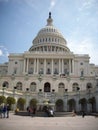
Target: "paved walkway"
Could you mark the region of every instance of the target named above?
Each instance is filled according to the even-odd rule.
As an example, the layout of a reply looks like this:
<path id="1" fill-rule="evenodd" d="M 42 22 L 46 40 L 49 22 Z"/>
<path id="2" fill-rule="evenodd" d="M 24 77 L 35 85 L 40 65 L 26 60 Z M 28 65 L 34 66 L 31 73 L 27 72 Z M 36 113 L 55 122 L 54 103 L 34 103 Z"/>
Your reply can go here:
<path id="1" fill-rule="evenodd" d="M 96 118 L 92 116 L 85 116 L 83 119 L 81 116 L 69 117 L 37 117 L 23 116 L 19 116 L 15 115 L 12 113 L 10 113 L 10 118 L 8 119 L 6 118 L 0 119 L 0 130 L 98 130 L 98 118 Z"/>

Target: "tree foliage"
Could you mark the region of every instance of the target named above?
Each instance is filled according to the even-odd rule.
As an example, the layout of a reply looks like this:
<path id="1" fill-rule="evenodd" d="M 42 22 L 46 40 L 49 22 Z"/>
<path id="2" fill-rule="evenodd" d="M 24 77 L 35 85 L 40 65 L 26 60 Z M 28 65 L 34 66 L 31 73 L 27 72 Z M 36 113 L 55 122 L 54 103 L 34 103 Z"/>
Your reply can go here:
<path id="1" fill-rule="evenodd" d="M 88 103 L 92 104 L 96 102 L 95 97 L 90 98 L 88 99 Z"/>
<path id="2" fill-rule="evenodd" d="M 86 104 L 87 102 L 88 101 L 84 98 L 83 98 L 79 100 L 79 104 Z"/>
<path id="3" fill-rule="evenodd" d="M 17 106 L 19 109 L 20 110 L 24 110 L 24 106 L 26 102 L 27 101 L 23 98 L 19 98 L 17 102 Z"/>
<path id="4" fill-rule="evenodd" d="M 11 105 L 16 103 L 16 102 L 15 98 L 11 97 L 7 97 L 7 105 L 8 103 L 11 107 Z"/>
<path id="5" fill-rule="evenodd" d="M 37 100 L 35 99 L 31 99 L 29 104 L 30 104 L 31 107 L 36 107 L 37 105 Z"/>
<path id="6" fill-rule="evenodd" d="M 2 103 L 6 103 L 6 99 L 5 96 L 0 96 L 0 106 Z"/>
<path id="7" fill-rule="evenodd" d="M 58 99 L 56 102 L 56 106 L 63 106 L 63 100 L 62 99 Z"/>

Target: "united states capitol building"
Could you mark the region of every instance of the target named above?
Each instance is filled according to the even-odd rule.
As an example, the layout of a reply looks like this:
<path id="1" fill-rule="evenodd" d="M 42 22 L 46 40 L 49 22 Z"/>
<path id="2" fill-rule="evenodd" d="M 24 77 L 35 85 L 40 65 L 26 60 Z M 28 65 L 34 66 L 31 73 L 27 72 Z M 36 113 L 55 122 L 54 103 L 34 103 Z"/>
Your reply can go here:
<path id="1" fill-rule="evenodd" d="M 52 106 L 56 111 L 71 111 L 74 109 L 75 111 L 79 111 L 84 110 L 88 112 L 98 112 L 98 67 L 94 64 L 90 64 L 89 59 L 90 61 L 90 58 L 88 54 L 74 54 L 67 46 L 67 42 L 66 40 L 57 28 L 54 27 L 52 18 L 51 13 L 49 13 L 49 17 L 47 20 L 47 25 L 41 29 L 40 29 L 38 33 L 32 42 L 32 45 L 29 50 L 23 53 L 19 54 L 18 53 L 10 54 L 8 63 L 0 64 L 0 95 L 4 95 L 6 97 L 10 96 L 15 97 L 16 101 L 21 97 L 26 99 L 26 108 L 29 104 L 30 99 L 36 99 L 38 102 L 38 108 L 36 109 L 42 109 L 42 108 L 45 104 L 48 105 Z M 56 104 L 57 100 L 62 101 L 60 105 Z"/>

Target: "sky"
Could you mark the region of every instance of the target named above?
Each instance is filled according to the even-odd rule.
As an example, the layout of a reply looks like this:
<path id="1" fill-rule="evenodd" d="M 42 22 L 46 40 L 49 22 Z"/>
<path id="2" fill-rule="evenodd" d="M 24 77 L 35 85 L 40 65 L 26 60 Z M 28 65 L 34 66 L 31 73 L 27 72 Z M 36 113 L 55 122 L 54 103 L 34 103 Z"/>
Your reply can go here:
<path id="1" fill-rule="evenodd" d="M 98 65 L 98 0 L 0 0 L 0 64 L 5 63 L 3 62 L 8 62 L 8 55 L 11 53 L 24 53 L 24 52 L 29 50 L 29 49 L 32 45 L 32 41 L 35 37 L 41 28 L 45 27 L 47 23 L 46 21 L 49 15 L 50 11 L 52 16 L 53 21 L 53 25 L 59 30 L 67 41 L 67 45 L 71 51 L 75 54 L 89 54 L 90 58 L 90 63 L 95 63 L 93 64 Z"/>

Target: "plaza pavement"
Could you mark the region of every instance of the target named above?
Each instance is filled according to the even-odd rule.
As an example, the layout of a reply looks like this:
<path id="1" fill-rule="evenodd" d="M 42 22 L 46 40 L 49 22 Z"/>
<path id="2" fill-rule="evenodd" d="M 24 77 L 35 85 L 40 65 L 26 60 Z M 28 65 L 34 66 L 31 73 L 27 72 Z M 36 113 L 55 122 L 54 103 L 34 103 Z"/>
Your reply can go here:
<path id="1" fill-rule="evenodd" d="M 12 113 L 10 113 L 10 118 L 5 118 L 1 119 L 0 117 L 0 130 L 98 130 L 98 118 L 97 118 L 93 116 L 85 116 L 83 119 L 82 116 L 68 117 L 38 117 L 22 116 L 15 115 Z"/>

